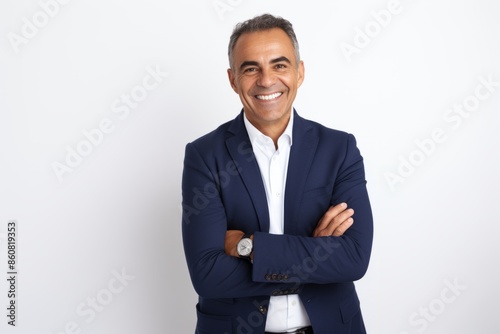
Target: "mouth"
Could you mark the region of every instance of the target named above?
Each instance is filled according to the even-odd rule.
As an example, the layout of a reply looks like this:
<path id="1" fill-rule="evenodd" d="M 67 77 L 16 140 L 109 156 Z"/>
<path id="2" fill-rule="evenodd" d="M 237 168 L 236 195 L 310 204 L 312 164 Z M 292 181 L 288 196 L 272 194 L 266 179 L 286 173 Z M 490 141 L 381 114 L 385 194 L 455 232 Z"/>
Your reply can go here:
<path id="1" fill-rule="evenodd" d="M 283 94 L 282 92 L 278 92 L 276 93 L 265 95 L 255 95 L 255 96 L 258 100 L 265 101 L 269 101 L 277 99 Z"/>

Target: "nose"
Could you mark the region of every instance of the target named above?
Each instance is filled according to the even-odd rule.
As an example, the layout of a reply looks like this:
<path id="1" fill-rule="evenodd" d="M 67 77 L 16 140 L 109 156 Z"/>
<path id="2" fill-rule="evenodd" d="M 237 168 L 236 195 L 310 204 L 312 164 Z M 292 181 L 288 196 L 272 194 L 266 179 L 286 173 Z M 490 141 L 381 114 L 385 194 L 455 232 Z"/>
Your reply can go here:
<path id="1" fill-rule="evenodd" d="M 258 77 L 257 85 L 267 88 L 270 87 L 274 85 L 276 81 L 276 77 L 272 71 L 267 69 L 262 69 L 259 74 L 259 79 Z"/>

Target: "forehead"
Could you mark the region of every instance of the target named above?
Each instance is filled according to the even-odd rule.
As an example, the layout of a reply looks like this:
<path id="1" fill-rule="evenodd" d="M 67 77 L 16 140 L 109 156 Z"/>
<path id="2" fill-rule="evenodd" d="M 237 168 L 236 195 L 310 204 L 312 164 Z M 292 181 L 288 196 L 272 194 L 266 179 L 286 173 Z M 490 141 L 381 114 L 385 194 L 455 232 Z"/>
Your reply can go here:
<path id="1" fill-rule="evenodd" d="M 294 47 L 290 38 L 282 29 L 274 28 L 274 29 L 242 34 L 237 41 L 234 47 L 233 56 L 235 61 L 257 60 L 260 58 L 287 56 L 289 59 L 293 59 L 292 55 L 294 55 Z"/>

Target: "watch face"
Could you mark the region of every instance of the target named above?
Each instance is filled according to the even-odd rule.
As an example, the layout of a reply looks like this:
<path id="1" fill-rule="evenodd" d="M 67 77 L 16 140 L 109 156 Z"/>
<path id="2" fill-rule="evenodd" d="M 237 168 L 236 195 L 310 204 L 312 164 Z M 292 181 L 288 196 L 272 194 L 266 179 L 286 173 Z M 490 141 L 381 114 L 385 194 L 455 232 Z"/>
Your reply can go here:
<path id="1" fill-rule="evenodd" d="M 240 256 L 248 256 L 251 254 L 252 250 L 252 243 L 251 239 L 247 238 L 243 238 L 245 239 L 240 240 L 238 244 L 237 245 L 237 251 Z"/>

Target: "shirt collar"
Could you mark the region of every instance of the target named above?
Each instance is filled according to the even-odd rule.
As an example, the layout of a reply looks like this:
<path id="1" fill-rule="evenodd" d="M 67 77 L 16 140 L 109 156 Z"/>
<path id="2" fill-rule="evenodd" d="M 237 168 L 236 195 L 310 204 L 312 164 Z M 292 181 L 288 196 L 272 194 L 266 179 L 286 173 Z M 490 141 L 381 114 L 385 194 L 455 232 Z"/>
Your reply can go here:
<path id="1" fill-rule="evenodd" d="M 244 113 L 244 123 L 251 143 L 254 144 L 255 141 L 260 138 L 261 140 L 268 139 L 272 139 L 261 132 L 254 126 L 250 122 Z M 289 145 L 292 145 L 293 124 L 294 116 L 294 111 L 292 110 L 290 114 L 290 118 L 286 128 L 278 140 L 278 146 L 283 140 L 287 140 Z"/>

